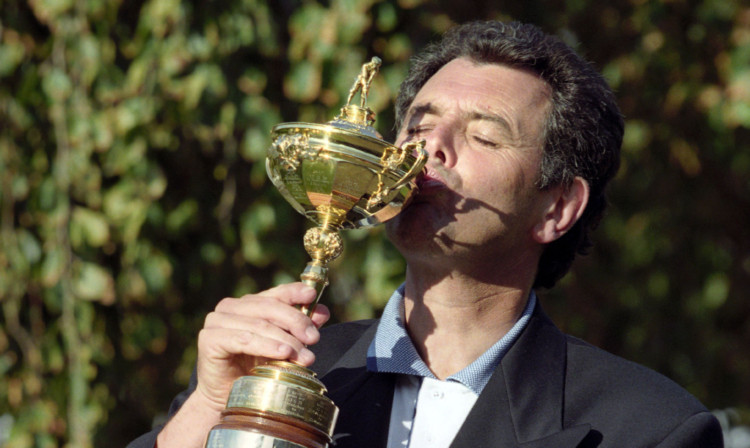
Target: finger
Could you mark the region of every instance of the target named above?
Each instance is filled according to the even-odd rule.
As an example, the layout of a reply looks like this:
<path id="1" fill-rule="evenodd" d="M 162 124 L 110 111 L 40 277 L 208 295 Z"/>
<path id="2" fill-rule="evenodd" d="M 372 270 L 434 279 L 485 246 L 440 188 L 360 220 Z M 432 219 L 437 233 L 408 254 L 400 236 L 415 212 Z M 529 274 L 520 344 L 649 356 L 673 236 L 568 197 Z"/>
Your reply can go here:
<path id="1" fill-rule="evenodd" d="M 211 320 L 207 318 L 206 325 L 211 326 L 221 326 L 221 316 L 234 315 L 253 323 L 253 319 L 260 319 L 284 330 L 306 344 L 311 344 L 317 341 L 317 328 L 311 319 L 299 310 L 286 303 L 282 303 L 273 298 L 262 296 L 246 296 L 239 299 L 223 299 L 216 308 L 217 316 L 210 316 Z"/>
<path id="2" fill-rule="evenodd" d="M 315 358 L 313 353 L 303 346 L 298 349 L 289 344 L 249 331 L 238 330 L 225 328 L 202 329 L 198 337 L 199 352 L 207 359 L 220 362 L 229 360 L 237 355 L 243 355 L 280 360 L 294 360 L 306 365 L 311 365 Z"/>
<path id="3" fill-rule="evenodd" d="M 234 309 L 243 314 L 254 311 L 251 308 L 246 311 L 241 311 L 243 307 L 254 307 L 253 303 L 257 301 L 272 301 L 287 305 L 305 305 L 313 302 L 316 296 L 316 291 L 312 288 L 301 283 L 291 283 L 277 286 L 268 290 L 253 294 L 248 294 L 238 298 L 226 298 L 218 303 L 216 309 L 220 311 L 230 312 Z"/>
<path id="4" fill-rule="evenodd" d="M 304 347 L 305 343 L 276 324 L 264 318 L 259 318 L 237 314 L 233 314 L 218 312 L 212 312 L 207 315 L 204 326 L 205 329 L 230 329 L 258 334 L 270 339 L 273 339 L 291 346 L 297 351 Z"/>
<path id="5" fill-rule="evenodd" d="M 328 321 L 331 316 L 330 310 L 326 305 L 322 304 L 318 304 L 315 309 L 313 313 L 310 317 L 313 322 L 317 328 L 321 327 Z"/>
<path id="6" fill-rule="evenodd" d="M 306 304 L 315 298 L 315 290 L 301 283 L 295 283 L 280 286 L 257 294 L 246 295 L 238 299 L 232 298 L 223 299 L 217 306 L 215 311 L 220 313 L 241 315 L 249 317 L 264 319 L 285 330 L 307 344 L 315 343 L 318 337 L 316 325 L 303 313 L 291 306 L 297 302 Z M 319 323 L 324 322 L 323 313 L 317 317 Z"/>
<path id="7" fill-rule="evenodd" d="M 300 282 L 292 283 L 280 285 L 253 295 L 263 297 L 272 297 L 281 302 L 291 305 L 306 305 L 312 303 L 318 294 L 315 289 Z"/>

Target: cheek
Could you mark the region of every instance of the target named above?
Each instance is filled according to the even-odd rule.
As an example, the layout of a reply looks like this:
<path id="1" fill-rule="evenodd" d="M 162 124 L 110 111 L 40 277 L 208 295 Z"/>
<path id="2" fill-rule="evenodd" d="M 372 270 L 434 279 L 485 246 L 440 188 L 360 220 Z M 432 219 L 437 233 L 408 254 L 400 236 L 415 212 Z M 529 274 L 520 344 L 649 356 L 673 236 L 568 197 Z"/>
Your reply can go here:
<path id="1" fill-rule="evenodd" d="M 532 157 L 528 154 L 516 154 L 512 153 L 503 157 L 501 170 L 506 180 L 508 186 L 512 191 L 521 192 L 531 190 L 536 190 L 536 184 L 539 174 L 539 161 L 536 157 Z"/>
<path id="2" fill-rule="evenodd" d="M 465 182 L 469 182 L 475 186 L 477 192 L 485 191 L 488 197 L 495 195 L 506 196 L 510 195 L 515 196 L 532 186 L 535 178 L 522 160 L 510 154 L 492 154 L 491 157 L 473 157 L 467 161 L 467 169 L 463 177 Z"/>

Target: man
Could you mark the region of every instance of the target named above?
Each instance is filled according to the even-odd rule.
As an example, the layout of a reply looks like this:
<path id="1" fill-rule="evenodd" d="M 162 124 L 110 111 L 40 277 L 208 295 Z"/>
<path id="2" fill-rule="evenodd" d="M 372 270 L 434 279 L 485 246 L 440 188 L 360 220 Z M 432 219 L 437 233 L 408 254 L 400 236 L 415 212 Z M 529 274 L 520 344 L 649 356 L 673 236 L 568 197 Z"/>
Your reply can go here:
<path id="1" fill-rule="evenodd" d="M 714 447 L 722 445 L 719 424 L 697 400 L 666 378 L 560 333 L 543 313 L 533 288 L 550 287 L 567 271 L 575 255 L 590 246 L 588 235 L 605 208 L 604 188 L 618 168 L 623 123 L 612 94 L 603 79 L 565 44 L 529 25 L 485 22 L 459 26 L 416 58 L 397 99 L 398 144 L 424 138 L 430 158 L 413 203 L 386 225 L 389 238 L 407 260 L 406 282 L 391 298 L 380 320 L 335 325 L 318 332 L 329 312 L 320 306 L 310 319 L 291 306 L 312 302 L 315 291 L 296 282 L 237 299 L 224 299 L 207 318 L 199 337 L 197 375 L 190 389 L 174 402 L 171 419 L 158 436 L 158 446 L 201 446 L 208 430 L 217 423 L 233 380 L 266 359 L 291 359 L 314 367 L 341 411 L 334 438 L 337 447 Z M 156 432 L 139 439 L 143 446 L 153 445 Z"/>

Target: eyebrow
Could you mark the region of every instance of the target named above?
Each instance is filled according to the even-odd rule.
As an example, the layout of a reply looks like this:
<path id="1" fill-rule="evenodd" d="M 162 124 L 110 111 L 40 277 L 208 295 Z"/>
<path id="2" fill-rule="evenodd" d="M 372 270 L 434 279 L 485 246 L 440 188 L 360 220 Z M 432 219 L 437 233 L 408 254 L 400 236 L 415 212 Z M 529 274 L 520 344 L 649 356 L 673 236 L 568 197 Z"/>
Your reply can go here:
<path id="1" fill-rule="evenodd" d="M 406 122 L 407 127 L 412 120 L 418 115 L 427 115 L 425 114 L 439 115 L 439 110 L 431 103 L 425 103 L 410 107 L 407 111 L 407 115 L 405 116 L 409 119 Z"/>
<path id="2" fill-rule="evenodd" d="M 473 112 L 469 115 L 471 120 L 484 120 L 492 122 L 499 125 L 507 131 L 512 136 L 518 135 L 517 134 L 509 122 L 504 118 L 500 115 L 480 112 Z"/>

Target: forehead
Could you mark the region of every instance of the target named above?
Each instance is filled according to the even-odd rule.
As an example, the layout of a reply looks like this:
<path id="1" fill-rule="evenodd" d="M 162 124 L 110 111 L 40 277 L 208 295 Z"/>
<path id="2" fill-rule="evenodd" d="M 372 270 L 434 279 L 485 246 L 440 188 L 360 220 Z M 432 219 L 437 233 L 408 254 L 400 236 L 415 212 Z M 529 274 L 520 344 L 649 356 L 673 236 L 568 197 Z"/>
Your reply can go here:
<path id="1" fill-rule="evenodd" d="M 517 113 L 533 114 L 547 109 L 551 94 L 551 87 L 533 71 L 495 63 L 479 63 L 466 58 L 458 58 L 449 62 L 428 79 L 416 95 L 410 107 L 409 114 L 416 108 L 424 109 L 426 103 L 433 107 L 438 107 L 442 104 L 455 103 L 467 109 L 478 109 L 484 112 Z"/>

